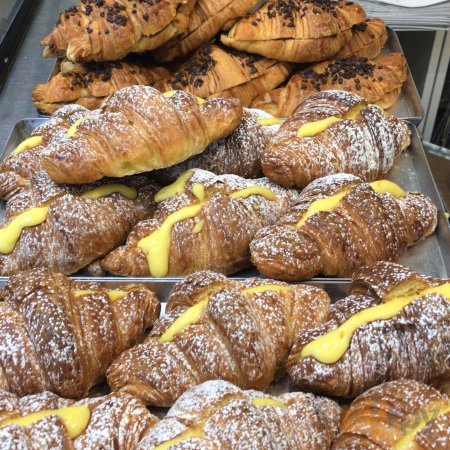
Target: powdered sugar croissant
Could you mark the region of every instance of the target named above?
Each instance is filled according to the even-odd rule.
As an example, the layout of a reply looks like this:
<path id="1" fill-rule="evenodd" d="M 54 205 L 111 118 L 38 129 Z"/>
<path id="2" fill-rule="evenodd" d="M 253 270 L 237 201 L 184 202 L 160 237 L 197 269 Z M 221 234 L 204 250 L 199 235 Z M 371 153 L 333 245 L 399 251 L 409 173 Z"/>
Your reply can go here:
<path id="1" fill-rule="evenodd" d="M 349 296 L 333 305 L 329 321 L 313 329 L 301 332 L 288 360 L 287 369 L 293 381 L 299 388 L 341 397 L 354 397 L 381 383 L 406 378 L 430 384 L 439 384 L 450 377 L 448 358 L 450 343 L 450 285 L 449 280 L 424 277 L 400 265 L 384 262 L 371 266 L 366 266 L 354 274 Z"/>
<path id="2" fill-rule="evenodd" d="M 265 150 L 261 161 L 264 174 L 273 181 L 288 187 L 304 187 L 315 179 L 335 173 L 350 173 L 358 176 L 367 182 L 382 178 L 393 166 L 410 143 L 410 133 L 408 124 L 393 116 L 387 117 L 379 107 L 367 104 L 363 98 L 349 92 L 333 90 L 315 94 L 309 97 L 297 108 L 292 116 L 282 124 L 279 130 Z"/>
<path id="3" fill-rule="evenodd" d="M 272 278 L 288 280 L 303 280 L 322 274 L 329 276 L 349 276 L 363 264 L 369 264 L 381 261 L 395 261 L 405 253 L 408 246 L 414 245 L 434 232 L 437 224 L 437 209 L 429 198 L 419 193 L 406 193 L 397 185 L 386 180 L 379 181 L 369 184 L 352 175 L 346 174 L 337 174 L 318 179 L 308 185 L 302 192 L 296 205 L 274 225 L 259 230 L 250 245 L 251 259 L 261 273 Z"/>
<path id="4" fill-rule="evenodd" d="M 79 398 L 87 395 L 90 388 L 103 381 L 106 370 L 114 359 L 122 352 L 142 339 L 145 331 L 151 326 L 159 315 L 160 305 L 154 293 L 140 285 L 123 286 L 118 290 L 109 290 L 93 282 L 74 281 L 64 275 L 38 270 L 12 276 L 0 292 L 0 387 L 21 396 L 48 390 L 69 398 Z"/>
<path id="5" fill-rule="evenodd" d="M 224 379 L 243 388 L 266 389 L 272 380 L 281 374 L 289 351 L 300 330 L 315 326 L 327 318 L 330 299 L 323 290 L 314 287 L 299 285 L 291 286 L 287 284 L 265 279 L 250 278 L 243 281 L 234 281 L 214 272 L 197 272 L 176 284 L 168 300 L 167 313 L 156 323 L 152 332 L 145 342 L 124 353 L 113 363 L 108 372 L 108 382 L 113 389 L 129 392 L 141 398 L 145 403 L 160 406 L 169 406 L 184 392 L 199 383 L 213 379 Z"/>

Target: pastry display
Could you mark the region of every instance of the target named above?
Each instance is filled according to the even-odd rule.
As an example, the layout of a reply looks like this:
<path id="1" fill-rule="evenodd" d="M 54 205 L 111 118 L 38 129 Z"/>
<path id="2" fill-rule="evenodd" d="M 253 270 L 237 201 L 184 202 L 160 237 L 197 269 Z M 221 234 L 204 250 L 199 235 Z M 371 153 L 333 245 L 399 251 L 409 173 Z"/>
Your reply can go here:
<path id="1" fill-rule="evenodd" d="M 320 91 L 335 89 L 352 92 L 359 95 L 370 103 L 374 103 L 384 109 L 391 107 L 399 97 L 403 83 L 407 80 L 408 72 L 406 61 L 401 53 L 396 52 L 379 56 L 373 60 L 352 56 L 341 59 L 335 59 L 318 64 L 302 70 L 291 77 L 286 86 L 271 91 L 261 95 L 253 100 L 250 107 L 264 110 L 276 117 L 289 117 L 304 100 L 311 95 Z"/>
<path id="2" fill-rule="evenodd" d="M 355 448 L 377 449 L 381 450 L 415 448 L 420 449 L 437 449 L 444 450 L 450 448 L 450 399 L 431 387 L 412 380 L 400 380 L 382 384 L 369 390 L 357 398 L 345 413 L 337 441 L 333 444 L 333 449 L 340 450 Z"/>
<path id="3" fill-rule="evenodd" d="M 143 84 L 151 85 L 161 79 L 170 76 L 170 72 L 165 68 L 147 63 L 143 60 L 135 60 L 125 60 L 116 62 L 94 63 L 76 63 L 66 60 L 61 63 L 60 72 L 53 77 L 46 83 L 37 85 L 32 94 L 32 100 L 37 110 L 42 114 L 52 114 L 59 108 L 65 104 L 74 103 L 81 105 L 91 110 L 99 108 L 108 96 L 123 88 Z"/>
<path id="4" fill-rule="evenodd" d="M 330 301 L 324 290 L 304 285 L 290 285 L 265 279 L 249 278 L 244 281 L 228 280 L 225 276 L 211 272 L 199 272 L 187 277 L 176 285 L 168 299 L 166 314 L 156 324 L 146 341 L 123 353 L 112 365 L 108 371 L 108 382 L 112 389 L 133 394 L 147 404 L 159 406 L 170 406 L 183 392 L 207 380 L 222 379 L 233 383 L 242 388 L 265 390 L 274 378 L 282 373 L 289 351 L 301 330 L 313 327 L 327 319 Z"/>
<path id="5" fill-rule="evenodd" d="M 240 51 L 244 51 L 283 61 L 302 63 L 322 61 L 336 55 L 352 37 L 352 26 L 365 21 L 366 17 L 364 10 L 359 4 L 342 0 L 272 0 L 263 4 L 257 11 L 238 21 L 227 33 L 221 36 L 222 43 Z"/>
<path id="6" fill-rule="evenodd" d="M 186 30 L 195 0 L 179 0 L 141 1 L 114 0 L 90 1 L 83 0 L 76 6 L 71 7 L 60 14 L 54 29 L 40 42 L 44 49 L 44 57 L 66 57 L 73 62 L 102 61 L 114 61 L 122 59 L 129 53 L 138 53 L 153 49 Z"/>
<path id="7" fill-rule="evenodd" d="M 140 221 L 151 217 L 156 207 L 153 196 L 157 190 L 156 183 L 143 176 L 128 177 L 120 180 L 106 180 L 101 183 L 71 188 L 54 184 L 47 176 L 45 172 L 38 172 L 31 181 L 29 187 L 9 200 L 6 209 L 6 215 L 0 224 L 0 275 L 11 275 L 23 270 L 35 268 L 43 268 L 68 274 L 75 273 L 123 243 L 131 229 Z"/>
<path id="8" fill-rule="evenodd" d="M 61 274 L 36 270 L 11 276 L 0 294 L 0 388 L 21 396 L 46 391 L 50 391 L 67 398 L 79 398 L 87 396 L 90 388 L 103 381 L 106 370 L 118 355 L 141 340 L 145 332 L 159 316 L 160 304 L 154 293 L 140 285 L 126 285 L 118 289 L 107 289 L 98 283 L 75 281 Z"/>
<path id="9" fill-rule="evenodd" d="M 410 143 L 409 124 L 393 116 L 388 116 L 375 104 L 367 104 L 365 100 L 357 95 L 344 91 L 332 90 L 318 93 L 310 96 L 298 107 L 290 118 L 285 121 L 264 151 L 261 161 L 264 174 L 273 181 L 287 187 L 304 187 L 315 179 L 337 173 L 348 173 L 356 175 L 367 182 L 380 179 L 390 170 Z"/>
<path id="10" fill-rule="evenodd" d="M 204 101 L 182 91 L 178 91 L 169 96 L 164 96 L 152 87 L 140 85 L 122 89 L 105 100 L 98 114 L 88 115 L 72 127 L 64 138 L 48 145 L 42 159 L 42 166 L 56 183 L 82 184 L 98 180 L 104 177 L 119 177 L 166 167 L 183 161 L 203 151 L 211 143 L 229 134 L 239 125 L 243 109 L 236 99 L 211 99 Z"/>
<path id="11" fill-rule="evenodd" d="M 259 230 L 250 245 L 251 259 L 260 273 L 272 278 L 287 280 L 303 280 L 322 274 L 329 277 L 340 277 L 349 276 L 362 265 L 383 261 L 395 261 L 405 253 L 408 247 L 415 244 L 433 233 L 437 224 L 437 210 L 429 198 L 417 192 L 407 193 L 397 185 L 387 180 L 376 181 L 370 184 L 351 174 L 336 174 L 315 180 L 304 189 L 294 207 L 273 225 Z"/>
<path id="12" fill-rule="evenodd" d="M 198 48 L 203 44 L 208 42 L 224 27 L 243 16 L 258 3 L 258 0 L 197 0 L 193 10 L 189 18 L 189 24 L 186 31 L 173 38 L 155 50 L 153 54 L 156 60 L 163 61 L 168 61 L 185 56 Z"/>
<path id="13" fill-rule="evenodd" d="M 193 56 L 180 66 L 174 74 L 168 78 L 156 82 L 154 86 L 162 92 L 173 90 L 183 90 L 202 98 L 213 97 L 238 98 L 243 106 L 248 106 L 254 98 L 278 86 L 288 78 L 293 69 L 292 65 L 254 55 L 234 51 L 211 44 L 206 44 L 195 52 Z"/>
<path id="14" fill-rule="evenodd" d="M 329 449 L 337 434 L 341 415 L 340 407 L 334 401 L 309 394 L 297 392 L 276 396 L 269 396 L 256 391 L 244 391 L 229 383 L 222 381 L 209 381 L 185 393 L 170 410 L 166 417 L 148 431 L 139 445 L 137 450 L 156 449 L 160 450 L 172 448 L 181 450 L 222 448 L 233 449 L 285 449 L 289 450 L 308 449 Z"/>
<path id="15" fill-rule="evenodd" d="M 302 389 L 342 397 L 354 397 L 379 384 L 404 378 L 430 384 L 438 384 L 450 378 L 448 359 L 450 344 L 450 285 L 449 280 L 426 277 L 397 264 L 383 262 L 373 266 L 366 266 L 354 273 L 348 297 L 334 304 L 330 312 L 329 321 L 313 329 L 300 332 L 298 340 L 291 352 L 287 365 L 288 372 L 296 386 Z M 421 400 L 418 395 L 415 400 L 409 399 L 408 403 L 413 409 L 415 402 Z M 368 406 L 370 396 L 361 403 Z M 395 428 L 391 432 L 392 438 L 396 437 Z"/>
<path id="16" fill-rule="evenodd" d="M 158 207 L 151 219 L 140 222 L 129 235 L 126 244 L 107 255 L 102 263 L 104 269 L 114 274 L 139 277 L 146 276 L 160 277 L 185 275 L 196 271 L 209 269 L 226 274 L 234 273 L 250 265 L 249 244 L 259 229 L 272 224 L 291 207 L 299 197 L 298 191 L 285 189 L 271 182 L 265 178 L 249 180 L 233 175 L 225 175 L 217 176 L 210 172 L 197 169 L 186 172 L 171 185 L 164 188 L 156 194 L 155 199 L 158 203 Z"/>
<path id="17" fill-rule="evenodd" d="M 86 399 L 76 402 L 58 396 L 49 392 L 45 392 L 20 398 L 8 392 L 0 391 L 0 448 L 7 449 L 34 450 L 39 449 L 51 450 L 72 449 L 106 449 L 135 450 L 139 442 L 146 432 L 158 422 L 158 418 L 153 415 L 135 398 L 127 394 L 115 393 L 103 397 Z"/>

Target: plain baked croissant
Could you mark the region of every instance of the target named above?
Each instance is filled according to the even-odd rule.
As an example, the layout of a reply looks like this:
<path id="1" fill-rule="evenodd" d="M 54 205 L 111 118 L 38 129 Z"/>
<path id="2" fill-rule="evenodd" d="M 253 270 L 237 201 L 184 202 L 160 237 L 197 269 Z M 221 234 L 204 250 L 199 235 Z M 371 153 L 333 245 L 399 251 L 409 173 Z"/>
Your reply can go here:
<path id="1" fill-rule="evenodd" d="M 221 36 L 222 43 L 240 51 L 244 51 L 283 61 L 302 63 L 322 61 L 336 55 L 352 37 L 352 26 L 366 20 L 365 11 L 359 4 L 342 0 L 272 0 L 263 4 L 257 11 L 245 17 L 236 23 L 227 33 Z"/>
<path id="2" fill-rule="evenodd" d="M 205 43 L 209 42 L 222 28 L 226 26 L 231 22 L 243 16 L 258 3 L 258 0 L 197 0 L 191 15 L 189 17 L 189 24 L 186 31 L 176 36 L 152 52 L 157 61 L 168 61 L 188 55 L 191 51 L 195 50 Z"/>
<path id="3" fill-rule="evenodd" d="M 304 285 L 290 285 L 266 279 L 250 278 L 243 281 L 235 281 L 219 274 L 207 271 L 192 274 L 174 286 L 167 303 L 166 313 L 155 325 L 150 335 L 145 342 L 120 355 L 108 371 L 108 382 L 112 389 L 127 392 L 137 396 L 145 403 L 158 406 L 169 406 L 184 392 L 196 385 L 208 380 L 221 379 L 234 383 L 242 388 L 264 390 L 283 370 L 289 351 L 300 331 L 317 325 L 327 319 L 330 301 L 324 290 Z"/>
<path id="4" fill-rule="evenodd" d="M 75 103 L 92 110 L 99 108 L 108 96 L 123 88 L 142 84 L 151 85 L 158 80 L 169 76 L 170 72 L 163 67 L 150 64 L 141 58 L 128 59 L 123 61 L 99 63 L 73 63 L 66 60 L 61 63 L 60 72 L 50 79 L 47 83 L 39 84 L 33 89 L 32 100 L 37 110 L 42 114 L 52 114 L 64 104 Z"/>
<path id="5" fill-rule="evenodd" d="M 206 44 L 200 48 L 184 63 L 178 67 L 177 72 L 168 78 L 156 82 L 153 86 L 163 92 L 173 90 L 183 90 L 202 98 L 213 97 L 238 98 L 243 106 L 248 106 L 254 98 L 263 93 L 278 86 L 288 78 L 293 69 L 292 65 L 263 57 L 235 51 L 212 44 Z"/>
<path id="6" fill-rule="evenodd" d="M 159 205 L 152 218 L 138 223 L 129 235 L 125 245 L 111 252 L 102 262 L 102 267 L 111 273 L 129 276 L 152 276 L 157 277 L 185 275 L 200 270 L 208 269 L 227 274 L 233 273 L 250 266 L 248 245 L 259 229 L 274 223 L 299 197 L 298 191 L 285 189 L 271 182 L 265 178 L 249 180 L 233 175 L 225 175 L 217 176 L 210 172 L 195 169 L 182 174 L 175 183 L 159 191 L 155 198 Z"/>
<path id="7" fill-rule="evenodd" d="M 337 174 L 318 179 L 309 184 L 302 192 L 299 200 L 293 208 L 273 225 L 259 230 L 250 245 L 251 259 L 261 273 L 272 278 L 288 280 L 304 280 L 322 274 L 326 276 L 349 276 L 363 264 L 370 264 L 380 261 L 395 261 L 405 253 L 408 247 L 415 244 L 433 233 L 437 224 L 437 209 L 429 198 L 419 193 L 406 193 L 399 186 L 385 180 L 370 184 L 363 182 L 360 178 L 347 174 Z"/>
<path id="8" fill-rule="evenodd" d="M 69 398 L 79 398 L 87 395 L 90 388 L 103 380 L 107 368 L 118 355 L 141 340 L 145 332 L 159 316 L 160 304 L 155 294 L 141 285 L 126 285 L 117 290 L 109 290 L 94 282 L 75 281 L 61 274 L 37 270 L 11 276 L 0 294 L 0 388 L 22 396 L 47 390 Z"/>
<path id="9" fill-rule="evenodd" d="M 295 385 L 302 389 L 342 397 L 354 397 L 379 384 L 404 378 L 437 385 L 450 378 L 450 368 L 448 361 L 450 342 L 450 284 L 448 280 L 425 277 L 397 264 L 383 262 L 363 268 L 354 273 L 348 297 L 333 304 L 328 321 L 313 329 L 300 332 L 298 339 L 291 352 L 287 365 L 287 370 Z"/>
<path id="10" fill-rule="evenodd" d="M 154 195 L 158 187 L 156 183 L 143 176 L 128 177 L 120 180 L 106 180 L 102 183 L 73 187 L 58 185 L 50 180 L 45 172 L 40 172 L 33 177 L 28 187 L 8 201 L 6 209 L 6 216 L 0 224 L 0 275 L 11 275 L 19 271 L 35 268 L 43 268 L 68 274 L 75 273 L 123 243 L 131 229 L 140 221 L 151 217 L 155 208 Z"/>
<path id="11" fill-rule="evenodd" d="M 63 398 L 49 392 L 26 396 L 21 398 L 5 391 L 0 391 L 0 445 L 1 449 L 42 450 L 92 450 L 96 449 L 111 450 L 115 449 L 126 450 L 135 450 L 139 442 L 148 430 L 157 423 L 158 419 L 147 410 L 144 405 L 131 395 L 120 393 L 114 393 L 102 397 L 85 399 L 77 402 Z"/>
<path id="12" fill-rule="evenodd" d="M 368 105 L 364 99 L 349 92 L 333 90 L 318 93 L 308 97 L 282 125 L 265 150 L 261 160 L 263 172 L 270 180 L 287 187 L 296 186 L 302 188 L 317 178 L 336 173 L 348 173 L 356 175 L 366 181 L 381 179 L 393 166 L 410 143 L 410 132 L 408 124 L 393 116 L 388 116 L 376 105 Z"/>
<path id="13" fill-rule="evenodd" d="M 338 404 L 329 399 L 299 392 L 288 393 L 278 396 L 271 396 L 255 391 L 244 391 L 227 382 L 217 380 L 207 382 L 183 394 L 164 418 L 146 433 L 137 450 L 177 448 L 176 450 L 225 448 L 230 450 L 247 449 L 281 449 L 290 450 L 307 449 L 324 450 L 329 449 L 338 431 L 341 414 Z"/>
<path id="14" fill-rule="evenodd" d="M 383 109 L 393 106 L 399 97 L 402 87 L 408 76 L 408 71 L 405 57 L 399 51 L 385 55 L 381 55 L 372 60 L 355 56 L 345 58 L 328 60 L 302 70 L 292 76 L 285 87 L 278 88 L 259 96 L 253 100 L 250 107 L 264 110 L 276 117 L 289 117 L 302 102 L 312 94 L 326 90 L 335 89 L 352 92 L 359 95 L 370 103 L 375 103 Z"/>
<path id="15" fill-rule="evenodd" d="M 362 448 L 372 450 L 388 450 L 394 448 L 407 448 L 445 450 L 450 448 L 450 399 L 432 387 L 412 380 L 400 380 L 382 384 L 369 390 L 357 398 L 350 406 L 344 416 L 338 437 L 332 448 L 338 450 Z"/>
<path id="16" fill-rule="evenodd" d="M 122 59 L 129 53 L 139 53 L 158 47 L 187 28 L 195 0 L 161 0 L 157 1 L 143 0 L 138 1 L 118 0 L 84 0 L 80 3 L 68 9 L 61 13 L 54 28 L 40 43 L 44 48 L 44 57 L 65 57 L 75 62 L 100 61 L 114 61 Z"/>
<path id="17" fill-rule="evenodd" d="M 166 167 L 183 161 L 203 151 L 211 143 L 229 134 L 239 125 L 243 109 L 237 99 L 210 99 L 204 102 L 185 92 L 178 91 L 167 97 L 151 87 L 141 85 L 122 89 L 111 96 L 104 102 L 98 114 L 89 115 L 83 120 L 63 139 L 49 145 L 43 155 L 42 166 L 56 183 L 82 184 L 98 180 L 104 177 L 119 177 Z"/>

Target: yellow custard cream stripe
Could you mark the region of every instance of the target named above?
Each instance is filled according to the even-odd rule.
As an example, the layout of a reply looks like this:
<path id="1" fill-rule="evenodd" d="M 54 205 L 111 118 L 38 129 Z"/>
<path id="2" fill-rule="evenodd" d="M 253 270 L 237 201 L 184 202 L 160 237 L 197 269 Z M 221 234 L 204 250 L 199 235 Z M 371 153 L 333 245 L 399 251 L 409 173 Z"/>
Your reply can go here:
<path id="1" fill-rule="evenodd" d="M 32 136 L 20 143 L 12 153 L 15 156 L 19 154 L 25 150 L 34 148 L 42 144 L 43 138 L 42 136 Z"/>
<path id="2" fill-rule="evenodd" d="M 286 119 L 281 119 L 273 117 L 266 117 L 264 118 L 260 118 L 257 120 L 260 125 L 265 126 L 269 126 L 276 125 L 280 124 L 280 125 L 284 123 Z"/>
<path id="3" fill-rule="evenodd" d="M 259 195 L 267 199 L 272 201 L 276 199 L 274 192 L 270 189 L 259 186 L 253 186 L 247 188 L 230 193 L 229 196 L 234 199 L 247 198 L 252 195 Z"/>
<path id="4" fill-rule="evenodd" d="M 190 179 L 194 171 L 190 170 L 185 172 L 177 178 L 175 182 L 163 188 L 157 192 L 154 198 L 156 202 L 160 202 L 178 195 L 185 193 L 185 186 L 186 182 Z"/>
<path id="5" fill-rule="evenodd" d="M 440 286 L 431 287 L 407 296 L 395 297 L 385 303 L 359 311 L 340 325 L 339 327 L 323 335 L 309 343 L 300 351 L 300 358 L 305 358 L 309 356 L 324 364 L 334 364 L 344 355 L 348 348 L 354 332 L 363 325 L 376 321 L 390 319 L 400 312 L 403 308 L 416 299 L 427 294 L 441 294 L 450 300 L 450 283 L 446 283 Z"/>
<path id="6" fill-rule="evenodd" d="M 25 426 L 33 424 L 50 416 L 56 416 L 60 418 L 64 425 L 71 439 L 74 439 L 84 432 L 84 431 L 88 425 L 90 418 L 90 411 L 88 407 L 84 406 L 73 406 L 59 409 L 47 409 L 43 410 L 23 416 L 12 418 L 8 418 L 0 422 L 0 429 L 8 425 L 18 425 Z"/>
<path id="7" fill-rule="evenodd" d="M 198 221 L 195 225 L 192 231 L 195 234 L 197 234 L 201 232 L 203 228 L 205 222 L 203 218 L 202 220 Z"/>
<path id="8" fill-rule="evenodd" d="M 271 291 L 279 292 L 280 291 L 289 291 L 291 290 L 291 286 L 272 284 L 268 284 L 266 285 L 261 285 L 243 289 L 241 292 L 245 295 L 251 295 L 251 294 L 264 292 Z"/>
<path id="9" fill-rule="evenodd" d="M 435 420 L 439 417 L 450 412 L 450 401 L 447 401 L 447 404 L 439 408 L 424 409 L 416 412 L 419 416 L 419 421 L 417 416 L 414 417 L 414 424 L 410 429 L 408 426 L 406 433 L 402 435 L 402 437 L 396 441 L 393 447 L 393 450 L 408 450 L 415 447 L 411 446 L 411 445 L 418 435 L 427 427 L 429 423 Z"/>
<path id="10" fill-rule="evenodd" d="M 192 187 L 192 192 L 196 198 L 200 201 L 203 201 L 205 198 L 205 188 L 203 184 L 199 183 L 195 183 Z"/>
<path id="11" fill-rule="evenodd" d="M 70 126 L 66 133 L 66 137 L 72 137 L 77 131 L 78 127 L 81 123 L 94 116 L 93 114 L 90 114 L 77 120 Z"/>
<path id="12" fill-rule="evenodd" d="M 319 212 L 331 212 L 339 205 L 341 201 L 352 189 L 352 187 L 348 187 L 337 193 L 329 197 L 316 200 L 311 203 L 302 217 L 296 224 L 296 228 L 300 228 L 306 221 L 310 217 Z M 369 184 L 378 193 L 388 193 L 397 198 L 401 198 L 407 193 L 393 182 L 386 180 L 379 180 Z"/>
<path id="13" fill-rule="evenodd" d="M 114 193 L 119 193 L 125 197 L 131 200 L 135 200 L 138 194 L 135 188 L 123 184 L 113 183 L 111 184 L 106 184 L 87 191 L 82 194 L 81 197 L 96 200 L 110 195 Z"/>
<path id="14" fill-rule="evenodd" d="M 106 293 L 111 301 L 115 301 L 123 297 L 127 294 L 127 291 L 117 290 L 108 290 Z M 91 290 L 75 290 L 77 291 L 73 291 L 73 294 L 76 298 L 84 296 L 89 295 L 100 293 L 102 293 L 102 292 Z"/>
<path id="15" fill-rule="evenodd" d="M 178 90 L 170 90 L 163 93 L 163 95 L 164 97 L 169 98 L 175 94 Z M 199 105 L 203 104 L 205 101 L 203 98 L 196 96 L 192 94 L 189 95 L 192 95 L 194 97 Z"/>

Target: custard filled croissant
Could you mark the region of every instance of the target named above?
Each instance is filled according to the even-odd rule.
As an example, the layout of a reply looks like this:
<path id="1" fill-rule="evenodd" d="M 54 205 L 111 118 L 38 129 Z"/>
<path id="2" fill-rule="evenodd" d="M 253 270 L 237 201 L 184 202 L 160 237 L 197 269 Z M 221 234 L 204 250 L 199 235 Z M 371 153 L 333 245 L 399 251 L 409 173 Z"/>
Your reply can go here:
<path id="1" fill-rule="evenodd" d="M 82 184 L 98 180 L 104 177 L 119 177 L 166 167 L 183 161 L 203 151 L 210 143 L 231 133 L 239 124 L 243 109 L 236 99 L 212 99 L 204 101 L 181 91 L 176 92 L 169 96 L 164 96 L 152 87 L 140 85 L 122 89 L 111 96 L 104 102 L 98 114 L 88 115 L 76 124 L 62 140 L 48 146 L 43 157 L 42 165 L 52 179 L 58 183 Z"/>
<path id="2" fill-rule="evenodd" d="M 5 391 L 0 391 L 0 445 L 2 449 L 40 450 L 83 449 L 105 449 L 135 450 L 142 437 L 157 423 L 158 419 L 147 410 L 144 405 L 131 395 L 120 393 L 114 393 L 102 397 L 85 399 L 77 402 L 63 398 L 49 392 L 45 392 L 20 398 Z"/>
<path id="3" fill-rule="evenodd" d="M 250 107 L 264 110 L 276 117 L 289 117 L 304 100 L 315 93 L 326 90 L 335 89 L 352 92 L 361 96 L 369 103 L 374 103 L 386 110 L 395 104 L 401 92 L 403 83 L 407 80 L 408 74 L 406 59 L 401 53 L 395 52 L 385 55 L 381 55 L 372 60 L 365 58 L 353 56 L 325 61 L 302 70 L 292 76 L 286 86 L 272 90 L 255 98 Z"/>
<path id="4" fill-rule="evenodd" d="M 337 174 L 315 180 L 303 190 L 296 205 L 274 225 L 259 230 L 250 245 L 251 259 L 261 273 L 272 278 L 288 280 L 301 280 L 310 278 L 319 274 L 342 277 L 349 276 L 363 264 L 370 264 L 380 261 L 395 261 L 405 253 L 408 247 L 415 244 L 433 233 L 437 223 L 437 210 L 429 198 L 419 193 L 406 193 L 398 186 L 386 180 L 377 181 L 370 184 L 363 182 L 360 178 L 347 174 Z"/>
<path id="5" fill-rule="evenodd" d="M 445 450 L 450 448 L 450 399 L 432 387 L 412 380 L 400 380 L 382 384 L 369 390 L 357 398 L 346 412 L 343 419 L 338 438 L 333 445 L 333 449 L 340 450 L 352 448 L 363 448 L 373 450 L 405 449 L 407 448 Z"/>
<path id="6" fill-rule="evenodd" d="M 244 51 L 283 61 L 301 63 L 321 61 L 336 55 L 352 37 L 352 26 L 360 22 L 364 22 L 366 18 L 364 10 L 359 4 L 342 0 L 322 0 L 318 1 L 302 0 L 274 0 L 265 3 L 255 12 L 238 21 L 227 33 L 221 36 L 222 43 L 240 51 Z"/>
<path id="7" fill-rule="evenodd" d="M 210 172 L 197 169 L 186 172 L 173 183 L 156 194 L 155 199 L 159 204 L 153 218 L 139 223 L 130 234 L 125 245 L 113 251 L 103 259 L 102 265 L 104 269 L 114 274 L 130 276 L 149 276 L 159 277 L 183 275 L 207 269 L 227 274 L 233 273 L 249 266 L 249 244 L 259 229 L 274 223 L 295 201 L 299 196 L 297 191 L 284 189 L 264 178 L 251 180 L 232 175 L 217 176 Z"/>
<path id="8" fill-rule="evenodd" d="M 410 133 L 408 124 L 393 116 L 388 116 L 376 105 L 368 105 L 363 98 L 349 92 L 331 90 L 309 96 L 282 125 L 265 150 L 261 161 L 264 174 L 273 181 L 287 187 L 304 187 L 317 178 L 336 173 L 348 173 L 356 175 L 366 181 L 381 179 L 393 166 L 410 143 Z"/>
<path id="9" fill-rule="evenodd" d="M 115 61 L 123 58 L 130 53 L 139 53 L 158 47 L 187 28 L 190 16 L 196 0 L 159 0 L 149 1 L 103 0 L 101 1 L 83 1 L 61 13 L 54 28 L 40 43 L 44 48 L 44 57 L 65 57 L 75 62 L 98 61 Z"/>
<path id="10" fill-rule="evenodd" d="M 327 319 L 330 301 L 324 290 L 304 285 L 290 285 L 265 279 L 250 278 L 243 281 L 234 281 L 214 272 L 197 272 L 176 284 L 169 298 L 165 315 L 155 325 L 150 335 L 145 342 L 123 353 L 112 365 L 108 371 L 108 382 L 113 390 L 120 390 L 136 395 L 145 403 L 158 406 L 169 406 L 184 392 L 196 385 L 208 380 L 217 379 L 226 380 L 246 389 L 264 390 L 282 371 L 290 349 L 300 331 L 317 325 Z"/>
<path id="11" fill-rule="evenodd" d="M 138 446 L 138 450 L 154 449 L 159 450 L 172 448 L 177 450 L 200 449 L 284 449 L 288 450 L 309 449 L 324 450 L 330 448 L 332 443 L 338 432 L 341 413 L 340 407 L 332 400 L 298 392 L 289 393 L 274 397 L 255 391 L 244 391 L 227 382 L 217 380 L 207 382 L 183 394 L 164 418 L 148 431 Z"/>
<path id="12" fill-rule="evenodd" d="M 74 281 L 61 274 L 37 270 L 11 276 L 0 294 L 0 388 L 22 396 L 47 390 L 69 398 L 79 398 L 87 395 L 90 388 L 103 381 L 106 370 L 118 355 L 141 340 L 145 332 L 159 316 L 160 304 L 155 294 L 141 285 L 126 285 L 117 290 L 106 289 L 97 283 Z"/>
<path id="13" fill-rule="evenodd" d="M 366 266 L 354 274 L 348 297 L 334 304 L 328 321 L 313 329 L 301 332 L 291 352 L 287 365 L 287 370 L 295 385 L 302 389 L 343 397 L 354 397 L 379 384 L 404 378 L 431 384 L 439 384 L 450 377 L 450 368 L 448 364 L 448 356 L 450 345 L 450 284 L 448 280 L 425 277 L 397 264 L 383 262 L 372 266 Z"/>
<path id="14" fill-rule="evenodd" d="M 123 243 L 131 229 L 140 221 L 151 217 L 156 206 L 153 198 L 157 188 L 157 184 L 143 176 L 126 177 L 119 182 L 112 180 L 73 188 L 57 185 L 49 179 L 45 172 L 40 172 L 32 178 L 29 187 L 8 201 L 4 220 L 0 224 L 0 275 L 11 275 L 19 271 L 35 268 L 43 268 L 68 274 L 75 273 Z"/>

